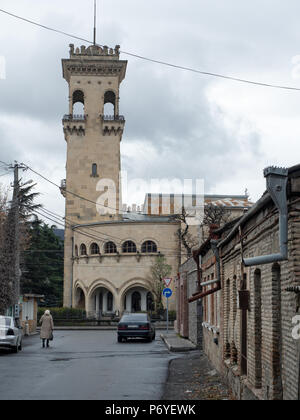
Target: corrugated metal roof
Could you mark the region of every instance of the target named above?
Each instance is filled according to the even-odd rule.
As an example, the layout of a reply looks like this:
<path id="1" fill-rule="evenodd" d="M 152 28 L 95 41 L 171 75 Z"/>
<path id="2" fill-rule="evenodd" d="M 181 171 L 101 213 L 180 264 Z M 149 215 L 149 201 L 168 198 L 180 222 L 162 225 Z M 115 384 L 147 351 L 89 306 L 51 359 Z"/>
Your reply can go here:
<path id="1" fill-rule="evenodd" d="M 205 204 L 208 205 L 213 205 L 221 207 L 226 207 L 245 208 L 249 208 L 253 206 L 253 203 L 249 201 L 247 197 L 236 199 L 238 198 L 233 198 L 228 196 L 228 197 L 220 199 L 206 198 L 205 199 Z"/>

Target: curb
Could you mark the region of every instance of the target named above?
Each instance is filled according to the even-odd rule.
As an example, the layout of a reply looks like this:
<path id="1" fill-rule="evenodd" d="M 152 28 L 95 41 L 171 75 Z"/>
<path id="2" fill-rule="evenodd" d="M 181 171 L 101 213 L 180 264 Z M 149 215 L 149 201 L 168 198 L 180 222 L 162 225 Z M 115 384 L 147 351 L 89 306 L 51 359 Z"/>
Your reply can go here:
<path id="1" fill-rule="evenodd" d="M 175 345 L 175 346 L 169 343 L 166 338 L 162 333 L 160 336 L 160 337 L 167 347 L 170 352 L 188 352 L 198 350 L 196 345 L 193 344 L 189 342 L 189 346 L 188 347 L 183 345 L 181 346 Z M 182 340 L 184 340 L 183 338 Z"/>

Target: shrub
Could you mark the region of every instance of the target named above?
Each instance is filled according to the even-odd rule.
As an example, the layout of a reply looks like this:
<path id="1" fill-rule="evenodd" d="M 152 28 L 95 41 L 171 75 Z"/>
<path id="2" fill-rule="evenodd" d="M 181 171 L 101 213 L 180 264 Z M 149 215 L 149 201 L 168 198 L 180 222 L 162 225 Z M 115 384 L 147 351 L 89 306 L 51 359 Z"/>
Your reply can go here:
<path id="1" fill-rule="evenodd" d="M 69 308 L 49 308 L 49 309 L 54 320 L 60 319 L 59 320 L 85 319 L 86 317 L 86 313 L 85 311 L 81 309 Z M 38 311 L 38 319 L 40 319 L 44 313 L 48 308 L 39 308 Z"/>

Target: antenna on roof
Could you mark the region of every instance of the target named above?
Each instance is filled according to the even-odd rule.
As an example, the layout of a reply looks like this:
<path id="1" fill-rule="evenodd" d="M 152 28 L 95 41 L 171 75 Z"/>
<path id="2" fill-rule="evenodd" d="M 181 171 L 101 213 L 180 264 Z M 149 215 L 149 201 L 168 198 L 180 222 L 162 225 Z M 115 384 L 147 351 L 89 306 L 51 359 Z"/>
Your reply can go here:
<path id="1" fill-rule="evenodd" d="M 96 29 L 97 13 L 97 0 L 94 0 L 94 45 L 96 45 Z"/>

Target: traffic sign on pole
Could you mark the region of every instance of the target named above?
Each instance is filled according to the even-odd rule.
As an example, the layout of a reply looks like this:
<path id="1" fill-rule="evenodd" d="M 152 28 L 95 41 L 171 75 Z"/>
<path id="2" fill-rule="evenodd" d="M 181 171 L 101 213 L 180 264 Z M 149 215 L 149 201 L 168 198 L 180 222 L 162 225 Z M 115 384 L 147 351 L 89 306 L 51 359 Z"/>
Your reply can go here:
<path id="1" fill-rule="evenodd" d="M 163 296 L 168 299 L 172 296 L 173 293 L 171 289 L 169 288 L 165 288 L 163 291 Z"/>
<path id="2" fill-rule="evenodd" d="M 173 292 L 170 288 L 165 288 L 163 291 L 163 295 L 167 300 L 167 336 L 169 332 L 169 298 L 172 296 Z"/>
<path id="3" fill-rule="evenodd" d="M 166 288 L 170 288 L 169 287 L 172 281 L 172 278 L 164 278 L 163 280 L 165 284 Z"/>

